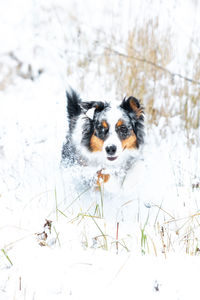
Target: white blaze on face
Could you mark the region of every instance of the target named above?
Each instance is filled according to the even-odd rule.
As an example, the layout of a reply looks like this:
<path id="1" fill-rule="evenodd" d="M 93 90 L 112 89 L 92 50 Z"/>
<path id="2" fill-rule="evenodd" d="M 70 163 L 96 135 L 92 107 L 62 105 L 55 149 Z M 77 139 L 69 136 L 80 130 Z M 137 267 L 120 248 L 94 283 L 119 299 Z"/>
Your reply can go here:
<path id="1" fill-rule="evenodd" d="M 109 125 L 109 135 L 107 139 L 105 140 L 103 148 L 104 155 L 107 157 L 109 156 L 107 152 L 106 151 L 106 147 L 115 146 L 116 146 L 116 151 L 114 155 L 112 156 L 117 157 L 119 157 L 123 151 L 122 144 L 116 132 L 116 125 L 119 120 L 120 119 L 122 118 L 122 114 L 120 110 L 119 109 L 115 107 L 108 111 L 106 115 L 106 119 Z"/>

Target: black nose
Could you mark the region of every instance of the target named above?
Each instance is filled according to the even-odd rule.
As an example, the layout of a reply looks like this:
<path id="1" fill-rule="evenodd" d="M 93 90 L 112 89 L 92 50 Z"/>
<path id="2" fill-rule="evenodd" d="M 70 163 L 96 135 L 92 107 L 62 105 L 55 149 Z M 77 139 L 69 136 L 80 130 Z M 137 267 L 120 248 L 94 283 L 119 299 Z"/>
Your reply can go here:
<path id="1" fill-rule="evenodd" d="M 107 146 L 105 149 L 108 155 L 114 155 L 117 149 L 118 148 L 114 145 L 110 145 L 112 146 Z"/>

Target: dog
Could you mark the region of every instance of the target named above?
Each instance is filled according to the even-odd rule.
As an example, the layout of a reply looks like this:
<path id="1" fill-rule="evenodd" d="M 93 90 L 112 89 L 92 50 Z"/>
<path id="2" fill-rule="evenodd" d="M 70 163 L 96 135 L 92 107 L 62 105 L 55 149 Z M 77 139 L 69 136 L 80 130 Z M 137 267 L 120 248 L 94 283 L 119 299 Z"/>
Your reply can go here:
<path id="1" fill-rule="evenodd" d="M 110 181 L 113 176 L 120 177 L 122 183 L 128 171 L 137 161 L 140 149 L 144 142 L 144 109 L 139 100 L 132 96 L 125 98 L 117 105 L 113 103 L 98 101 L 82 101 L 80 97 L 73 89 L 66 92 L 67 102 L 67 114 L 69 125 L 67 137 L 62 149 L 62 163 L 67 167 L 76 165 L 84 167 L 91 167 L 95 169 L 95 183 L 97 187 Z"/>

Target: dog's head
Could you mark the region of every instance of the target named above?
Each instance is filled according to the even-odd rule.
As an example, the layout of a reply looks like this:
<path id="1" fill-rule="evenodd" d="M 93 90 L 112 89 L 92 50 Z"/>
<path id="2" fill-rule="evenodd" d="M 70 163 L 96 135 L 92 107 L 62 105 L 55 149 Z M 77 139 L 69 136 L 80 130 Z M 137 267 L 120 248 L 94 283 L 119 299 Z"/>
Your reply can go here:
<path id="1" fill-rule="evenodd" d="M 91 152 L 100 155 L 104 162 L 110 165 L 119 162 L 123 162 L 123 158 L 127 157 L 127 155 L 133 155 L 134 151 L 139 148 L 144 141 L 144 113 L 143 108 L 138 100 L 132 96 L 124 99 L 120 105 L 114 107 L 107 103 L 90 101 L 92 102 L 81 102 L 80 104 L 82 112 L 84 115 L 84 119 L 81 144 L 87 148 Z"/>

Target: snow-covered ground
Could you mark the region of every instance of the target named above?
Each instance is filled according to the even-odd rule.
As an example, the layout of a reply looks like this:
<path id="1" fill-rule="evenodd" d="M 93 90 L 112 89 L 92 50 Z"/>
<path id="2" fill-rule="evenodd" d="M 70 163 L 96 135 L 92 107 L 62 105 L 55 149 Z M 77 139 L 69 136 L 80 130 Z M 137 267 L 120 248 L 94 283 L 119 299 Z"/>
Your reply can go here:
<path id="1" fill-rule="evenodd" d="M 175 1 L 171 4 L 160 1 L 88 1 L 45 1 L 21 0 L 15 1 L 0 2 L 0 32 L 1 36 L 0 59 L 0 299 L 5 300 L 23 299 L 27 300 L 62 299 L 169 299 L 176 300 L 190 299 L 199 295 L 198 283 L 200 245 L 199 214 L 200 152 L 197 141 L 200 136 L 199 128 L 189 131 L 189 138 L 195 141 L 188 146 L 188 139 L 180 116 L 173 115 L 170 120 L 160 119 L 159 123 L 148 126 L 143 156 L 144 160 L 138 165 L 125 184 L 125 190 L 95 192 L 83 186 L 77 188 L 78 178 L 75 184 L 70 172 L 60 165 L 62 145 L 67 131 L 65 90 L 68 83 L 90 100 L 109 99 L 114 102 L 118 94 L 114 83 L 111 88 L 107 81 L 109 74 L 102 76 L 96 75 L 105 72 L 104 66 L 99 64 L 97 58 L 101 56 L 111 37 L 116 34 L 116 49 L 123 52 L 123 43 L 126 39 L 128 30 L 138 20 L 137 25 L 157 15 L 161 15 L 160 31 L 168 26 L 174 30 L 173 35 L 179 37 L 172 51 L 178 51 L 177 59 L 168 66 L 172 72 L 190 70 L 190 66 L 184 67 L 185 58 L 184 52 L 199 21 L 197 17 L 200 6 L 190 1 Z"/>

